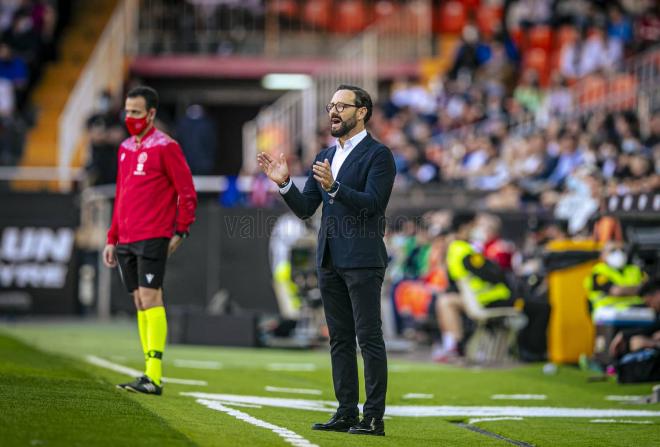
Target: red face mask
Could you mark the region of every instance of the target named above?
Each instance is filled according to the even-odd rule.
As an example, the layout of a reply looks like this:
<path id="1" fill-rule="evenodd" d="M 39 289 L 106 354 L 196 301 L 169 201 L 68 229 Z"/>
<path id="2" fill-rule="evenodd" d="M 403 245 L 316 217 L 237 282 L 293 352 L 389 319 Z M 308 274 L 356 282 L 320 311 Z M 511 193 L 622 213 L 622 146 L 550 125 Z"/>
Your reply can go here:
<path id="1" fill-rule="evenodd" d="M 147 116 L 140 118 L 127 117 L 125 119 L 125 124 L 128 130 L 129 134 L 133 136 L 138 135 L 146 129 L 148 125 Z"/>

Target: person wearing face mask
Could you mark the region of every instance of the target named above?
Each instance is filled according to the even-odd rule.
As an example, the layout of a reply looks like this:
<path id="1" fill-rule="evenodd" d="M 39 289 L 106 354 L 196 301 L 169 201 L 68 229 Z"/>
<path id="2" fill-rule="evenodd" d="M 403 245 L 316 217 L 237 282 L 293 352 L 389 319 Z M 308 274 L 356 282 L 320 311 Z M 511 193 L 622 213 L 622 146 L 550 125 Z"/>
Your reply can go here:
<path id="1" fill-rule="evenodd" d="M 132 382 L 117 386 L 128 391 L 158 395 L 162 394 L 162 359 L 167 333 L 167 323 L 163 299 L 162 287 L 166 261 L 188 235 L 189 229 L 195 218 L 197 199 L 190 170 L 179 143 L 153 126 L 158 106 L 158 96 L 155 90 L 141 85 L 129 91 L 125 103 L 125 124 L 131 136 L 120 144 L 118 155 L 118 171 L 112 221 L 103 255 L 105 266 L 112 268 L 117 266 L 122 280 L 137 309 L 138 330 L 146 363 L 145 374 Z"/>
<path id="2" fill-rule="evenodd" d="M 480 226 L 472 220 L 466 222 L 464 216 L 458 215 L 454 220 L 452 227 L 454 232 L 450 237 L 451 241 L 448 246 L 446 260 L 449 278 L 454 284 L 462 280 L 467 280 L 468 287 L 473 291 L 479 304 L 485 308 L 496 307 L 510 307 L 512 303 L 512 293 L 508 285 L 504 271 L 497 263 L 485 257 L 475 246 L 478 242 L 471 239 L 482 237 Z M 454 288 L 455 292 L 445 294 L 436 301 L 436 310 L 439 326 L 442 336 L 442 345 L 435 349 L 432 355 L 434 361 L 447 362 L 459 356 L 458 344 L 464 339 L 464 330 L 461 315 L 464 309 L 464 305 L 458 290 Z"/>
<path id="3" fill-rule="evenodd" d="M 593 267 L 590 275 L 586 278 L 584 283 L 593 316 L 600 310 L 606 308 L 613 308 L 622 311 L 632 307 L 643 306 L 645 301 L 639 296 L 639 290 L 645 278 L 640 268 L 633 264 L 629 263 L 623 245 L 617 242 L 611 242 L 606 244 L 601 254 L 601 261 Z"/>

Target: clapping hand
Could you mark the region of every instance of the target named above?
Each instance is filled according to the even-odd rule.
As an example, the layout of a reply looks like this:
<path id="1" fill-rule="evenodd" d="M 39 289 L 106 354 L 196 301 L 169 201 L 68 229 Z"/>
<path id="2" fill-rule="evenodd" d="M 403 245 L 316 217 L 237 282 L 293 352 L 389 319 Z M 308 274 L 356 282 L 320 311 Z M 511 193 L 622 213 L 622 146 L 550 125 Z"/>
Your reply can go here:
<path id="1" fill-rule="evenodd" d="M 330 190 L 334 182 L 334 180 L 331 169 L 331 166 L 327 158 L 323 162 L 317 161 L 313 166 L 313 174 L 315 179 L 321 184 L 322 188 L 326 191 Z"/>
<path id="2" fill-rule="evenodd" d="M 284 154 L 280 154 L 278 158 L 276 158 L 264 152 L 262 152 L 257 155 L 257 162 L 264 173 L 272 180 L 279 185 L 285 182 L 289 177 L 289 172 L 286 160 Z"/>

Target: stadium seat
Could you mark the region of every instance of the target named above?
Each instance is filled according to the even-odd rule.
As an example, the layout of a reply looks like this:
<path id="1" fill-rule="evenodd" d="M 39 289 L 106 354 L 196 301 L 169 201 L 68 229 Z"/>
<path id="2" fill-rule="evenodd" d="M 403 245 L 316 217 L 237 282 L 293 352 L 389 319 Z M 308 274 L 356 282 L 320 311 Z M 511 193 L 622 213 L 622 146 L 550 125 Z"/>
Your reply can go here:
<path id="1" fill-rule="evenodd" d="M 461 0 L 461 2 L 467 11 L 476 11 L 480 4 L 481 0 Z"/>
<path id="2" fill-rule="evenodd" d="M 398 20 L 396 20 L 400 11 L 400 6 L 396 3 L 390 0 L 379 0 L 373 5 L 373 9 L 371 13 L 371 20 L 375 23 L 379 23 L 379 27 L 383 30 L 388 31 L 398 31 Z"/>
<path id="3" fill-rule="evenodd" d="M 543 48 L 531 48 L 524 53 L 524 69 L 533 69 L 537 71 L 542 85 L 546 85 L 549 79 L 550 69 L 548 53 Z"/>
<path id="4" fill-rule="evenodd" d="M 497 30 L 501 27 L 501 21 L 503 13 L 502 7 L 498 6 L 490 6 L 482 5 L 476 12 L 476 20 L 478 28 L 482 35 L 488 37 L 492 37 Z"/>
<path id="5" fill-rule="evenodd" d="M 303 20 L 308 24 L 316 28 L 327 29 L 331 21 L 331 16 L 330 12 L 331 0 L 310 0 L 304 3 L 303 12 Z"/>
<path id="6" fill-rule="evenodd" d="M 456 34 L 460 34 L 467 21 L 466 11 L 464 5 L 458 1 L 449 1 L 440 6 L 440 29 L 442 33 Z"/>
<path id="7" fill-rule="evenodd" d="M 271 12 L 284 17 L 291 18 L 295 18 L 298 13 L 298 5 L 296 0 L 274 0 L 266 4 L 269 5 Z"/>
<path id="8" fill-rule="evenodd" d="M 578 39 L 578 32 L 574 27 L 570 26 L 563 26 L 556 32 L 556 40 L 555 47 L 560 51 L 567 45 L 574 42 Z"/>
<path id="9" fill-rule="evenodd" d="M 333 8 L 336 12 L 333 14 L 332 27 L 332 31 L 338 33 L 349 34 L 356 33 L 364 29 L 368 22 L 367 10 L 363 1 L 361 0 L 342 0 L 333 4 Z"/>
<path id="10" fill-rule="evenodd" d="M 527 317 L 514 307 L 485 308 L 480 305 L 467 280 L 463 279 L 456 283 L 461 296 L 466 315 L 477 324 L 477 328 L 468 341 L 465 349 L 466 359 L 471 362 L 481 364 L 491 364 L 510 360 L 510 349 L 514 342 L 518 331 L 523 328 L 527 321 Z M 499 320 L 501 324 L 497 325 L 492 324 L 495 320 Z"/>
<path id="11" fill-rule="evenodd" d="M 539 48 L 545 50 L 548 54 L 552 48 L 553 41 L 551 28 L 546 25 L 540 25 L 534 27 L 529 31 L 527 41 L 527 48 Z"/>
<path id="12" fill-rule="evenodd" d="M 620 74 L 610 81 L 607 98 L 608 105 L 618 110 L 624 110 L 634 108 L 636 101 L 638 88 L 637 81 L 634 76 L 627 74 Z"/>
<path id="13" fill-rule="evenodd" d="M 596 75 L 591 75 L 578 82 L 575 87 L 577 92 L 578 103 L 583 107 L 588 109 L 594 108 L 604 103 L 607 92 L 607 81 L 602 76 Z"/>

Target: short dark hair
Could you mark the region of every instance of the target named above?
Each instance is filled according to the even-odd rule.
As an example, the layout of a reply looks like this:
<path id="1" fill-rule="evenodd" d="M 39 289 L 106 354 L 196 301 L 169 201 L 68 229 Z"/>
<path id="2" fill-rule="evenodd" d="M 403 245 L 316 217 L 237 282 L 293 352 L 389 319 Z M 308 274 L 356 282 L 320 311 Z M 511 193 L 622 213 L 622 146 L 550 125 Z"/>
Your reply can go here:
<path id="1" fill-rule="evenodd" d="M 352 85 L 342 84 L 337 87 L 336 91 L 343 90 L 349 90 L 354 92 L 355 96 L 355 102 L 358 107 L 363 107 L 367 108 L 367 113 L 365 116 L 364 121 L 365 125 L 370 119 L 372 115 L 373 107 L 372 99 L 367 91 L 359 87 Z"/>
<path id="2" fill-rule="evenodd" d="M 133 98 L 140 97 L 144 98 L 146 105 L 147 111 L 152 108 L 157 109 L 159 104 L 159 99 L 158 94 L 155 89 L 147 86 L 137 86 L 129 91 L 127 95 L 128 98 Z"/>

